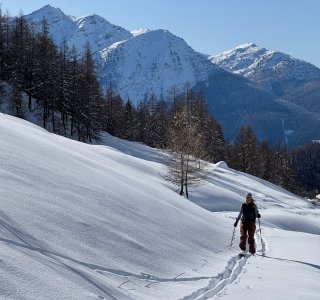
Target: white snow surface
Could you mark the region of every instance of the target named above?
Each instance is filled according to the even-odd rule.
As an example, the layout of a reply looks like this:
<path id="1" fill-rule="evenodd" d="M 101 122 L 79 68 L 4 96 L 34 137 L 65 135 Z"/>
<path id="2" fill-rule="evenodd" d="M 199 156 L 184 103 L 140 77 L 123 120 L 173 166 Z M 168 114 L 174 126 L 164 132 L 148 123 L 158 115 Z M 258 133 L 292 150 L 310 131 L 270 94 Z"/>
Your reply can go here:
<path id="1" fill-rule="evenodd" d="M 320 292 L 319 280 L 320 270 L 320 226 L 319 209 L 312 207 L 309 203 L 278 187 L 255 177 L 232 170 L 223 162 L 210 166 L 212 172 L 201 186 L 190 190 L 190 200 L 178 196 L 175 187 L 163 180 L 164 162 L 168 154 L 164 151 L 153 149 L 140 144 L 126 141 L 104 134 L 100 145 L 90 145 L 77 142 L 52 134 L 29 122 L 0 113 L 0 279 L 0 299 L 202 299 L 220 298 L 229 299 L 318 299 Z M 237 227 L 235 239 L 230 246 L 234 220 L 247 191 L 252 193 L 260 210 L 262 236 L 257 225 L 257 252 L 256 256 L 239 258 L 237 246 L 239 235 Z"/>

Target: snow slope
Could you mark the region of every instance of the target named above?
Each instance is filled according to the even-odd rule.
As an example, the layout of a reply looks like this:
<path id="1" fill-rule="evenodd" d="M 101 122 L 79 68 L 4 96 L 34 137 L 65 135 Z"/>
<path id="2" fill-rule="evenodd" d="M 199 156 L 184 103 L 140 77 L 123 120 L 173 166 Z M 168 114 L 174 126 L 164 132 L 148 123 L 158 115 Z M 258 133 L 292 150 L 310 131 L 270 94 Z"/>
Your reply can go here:
<path id="1" fill-rule="evenodd" d="M 161 174 L 166 153 L 138 144 L 120 140 L 107 135 L 103 135 L 103 145 L 87 145 L 52 134 L 30 123 L 0 113 L 0 180 L 1 184 L 0 203 L 0 299 L 206 299 L 218 296 L 227 299 L 234 299 L 235 294 L 251 299 L 259 294 L 259 299 L 275 299 L 265 285 L 282 291 L 292 283 L 288 278 L 294 272 L 295 278 L 309 281 L 299 280 L 282 299 L 306 299 L 317 299 L 320 289 L 318 284 L 320 239 L 319 210 L 312 208 L 308 203 L 277 187 L 258 179 L 230 169 L 223 163 L 212 165 L 212 172 L 205 184 L 191 192 L 191 200 L 209 208 L 213 213 L 177 195 L 174 187 L 162 180 Z M 262 216 L 262 245 L 257 238 L 257 253 L 266 255 L 239 259 L 236 241 L 229 248 L 235 214 L 248 190 L 254 194 Z M 291 223 L 299 220 L 303 226 L 296 228 Z M 286 223 L 282 221 L 289 215 L 293 217 Z M 294 251 L 285 251 L 286 246 L 290 246 Z"/>

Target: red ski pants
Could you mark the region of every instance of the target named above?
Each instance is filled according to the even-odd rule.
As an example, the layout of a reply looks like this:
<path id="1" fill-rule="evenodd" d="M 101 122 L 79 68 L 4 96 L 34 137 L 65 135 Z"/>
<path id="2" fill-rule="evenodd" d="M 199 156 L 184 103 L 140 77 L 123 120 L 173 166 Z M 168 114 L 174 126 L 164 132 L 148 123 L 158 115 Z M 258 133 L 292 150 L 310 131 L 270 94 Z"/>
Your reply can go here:
<path id="1" fill-rule="evenodd" d="M 241 221 L 240 228 L 240 242 L 239 246 L 243 251 L 246 247 L 246 244 L 248 238 L 249 249 L 250 253 L 255 253 L 254 240 L 254 236 L 256 228 L 255 221 Z"/>

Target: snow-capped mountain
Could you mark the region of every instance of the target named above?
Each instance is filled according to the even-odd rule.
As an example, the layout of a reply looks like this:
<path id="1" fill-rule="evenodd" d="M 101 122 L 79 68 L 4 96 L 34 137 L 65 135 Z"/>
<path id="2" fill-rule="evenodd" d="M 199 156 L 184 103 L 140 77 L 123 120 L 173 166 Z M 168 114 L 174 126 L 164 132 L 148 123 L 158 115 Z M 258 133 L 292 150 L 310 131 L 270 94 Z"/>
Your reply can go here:
<path id="1" fill-rule="evenodd" d="M 131 32 L 110 23 L 102 17 L 95 15 L 80 17 L 67 16 L 59 9 L 48 5 L 26 16 L 27 20 L 35 23 L 37 29 L 40 30 L 42 21 L 45 16 L 49 26 L 49 30 L 56 44 L 60 45 L 65 38 L 70 47 L 75 46 L 79 53 L 88 41 L 93 51 L 97 67 L 98 76 L 103 87 L 111 83 L 118 93 L 125 99 L 129 97 L 135 103 L 145 98 L 148 94 L 153 93 L 159 98 L 164 97 L 171 87 L 175 84 L 177 91 L 182 91 L 183 85 L 188 81 L 192 87 L 199 81 L 205 81 L 211 72 L 220 69 L 211 63 L 202 55 L 196 52 L 180 38 L 165 30 L 138 29 Z"/>
<path id="2" fill-rule="evenodd" d="M 180 92 L 187 81 L 193 86 L 197 82 L 203 82 L 207 80 L 210 73 L 215 72 L 223 72 L 219 68 L 212 64 L 208 64 L 208 60 L 196 52 L 182 39 L 165 30 L 154 30 L 137 35 L 133 38 L 115 44 L 102 50 L 101 54 L 105 62 L 101 77 L 104 84 L 111 83 L 124 99 L 143 100 L 152 92 L 160 99 L 165 97 L 174 84 Z"/>
<path id="3" fill-rule="evenodd" d="M 320 80 L 320 69 L 313 65 L 300 59 L 295 58 L 289 55 L 277 51 L 273 51 L 258 47 L 258 46 L 252 43 L 246 43 L 217 55 L 209 57 L 209 60 L 226 70 L 242 75 L 250 79 L 256 84 L 272 93 L 281 97 L 306 83 L 311 81 Z"/>
<path id="4" fill-rule="evenodd" d="M 83 50 L 86 42 L 89 42 L 93 52 L 96 52 L 115 43 L 132 37 L 133 34 L 121 27 L 112 24 L 103 18 L 95 14 L 82 17 L 74 17 L 65 15 L 59 8 L 55 8 L 49 5 L 46 5 L 40 9 L 26 16 L 27 21 L 33 22 L 37 30 L 41 30 L 43 19 L 45 18 L 49 27 L 49 31 L 53 39 L 58 46 L 62 43 L 63 39 L 65 39 L 71 48 L 74 45 L 80 54 Z"/>
<path id="5" fill-rule="evenodd" d="M 124 99 L 129 98 L 136 103 L 153 93 L 160 98 L 165 97 L 171 87 L 175 85 L 177 90 L 182 90 L 183 85 L 188 81 L 192 86 L 199 81 L 205 81 L 211 72 L 218 69 L 200 54 L 196 52 L 180 38 L 165 30 L 138 29 L 130 32 L 118 26 L 113 25 L 103 18 L 96 15 L 77 17 L 67 16 L 59 9 L 48 5 L 26 16 L 29 22 L 34 22 L 39 30 L 44 16 L 48 22 L 50 33 L 58 46 L 65 38 L 70 46 L 75 46 L 80 53 L 85 43 L 89 42 L 95 55 L 99 78 L 103 87 L 111 83 L 116 90 Z"/>

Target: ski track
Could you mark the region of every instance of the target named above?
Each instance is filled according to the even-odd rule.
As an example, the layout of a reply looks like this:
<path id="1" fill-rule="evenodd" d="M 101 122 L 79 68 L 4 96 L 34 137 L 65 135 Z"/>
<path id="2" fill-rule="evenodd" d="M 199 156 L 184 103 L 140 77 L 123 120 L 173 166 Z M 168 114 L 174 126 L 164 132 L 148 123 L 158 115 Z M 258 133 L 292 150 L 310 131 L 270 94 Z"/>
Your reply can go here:
<path id="1" fill-rule="evenodd" d="M 171 278 L 163 278 L 140 272 L 136 274 L 128 272 L 82 262 L 56 252 L 47 250 L 47 245 L 39 243 L 37 240 L 29 240 L 22 237 L 20 232 L 2 222 L 2 226 L 21 240 L 18 242 L 2 238 L 0 241 L 11 245 L 17 247 L 26 249 L 44 256 L 49 260 L 57 263 L 62 267 L 67 269 L 84 280 L 88 284 L 92 286 L 100 299 L 105 299 L 104 297 L 111 299 L 117 299 L 108 292 L 108 286 L 106 283 L 106 276 L 110 275 L 113 276 L 122 277 L 124 281 L 117 287 L 129 297 L 132 297 L 131 290 L 147 288 L 152 288 L 153 285 L 158 284 L 172 282 L 188 282 L 209 279 L 209 284 L 205 287 L 198 290 L 187 296 L 180 299 L 183 300 L 202 300 L 214 297 L 228 286 L 238 279 L 239 275 L 243 272 L 249 258 L 249 256 L 240 257 L 236 255 L 229 260 L 224 271 L 213 277 L 208 277 L 204 276 L 191 278 L 182 276 L 185 272 L 177 275 Z M 257 254 L 265 257 L 265 252 L 269 250 L 269 246 L 261 232 L 260 236 L 260 228 L 256 228 L 256 250 L 262 254 Z M 202 265 L 198 268 L 192 270 L 197 271 L 203 268 L 209 262 L 204 258 Z M 232 248 L 236 239 L 234 235 L 230 246 L 227 248 Z M 257 244 L 261 246 L 259 250 Z"/>
<path id="2" fill-rule="evenodd" d="M 222 290 L 228 285 L 233 283 L 238 277 L 242 273 L 243 269 L 247 262 L 248 258 L 249 257 L 245 257 L 239 258 L 238 255 L 233 257 L 229 260 L 227 265 L 224 271 L 211 279 L 207 287 L 202 288 L 195 292 L 181 299 L 182 300 L 200 300 L 212 298 Z"/>
<path id="3" fill-rule="evenodd" d="M 231 258 L 228 262 L 225 270 L 216 276 L 211 278 L 210 282 L 206 287 L 202 288 L 195 292 L 190 295 L 184 297 L 180 300 L 203 300 L 213 298 L 223 290 L 229 285 L 233 283 L 237 278 L 238 280 L 239 275 L 243 273 L 245 267 L 250 256 L 246 256 L 239 258 L 238 255 Z M 264 238 L 262 234 L 260 237 L 260 229 L 256 229 L 256 241 L 260 244 L 261 248 L 256 252 L 260 252 L 262 256 L 265 256 L 265 252 L 269 250 L 268 242 Z"/>

